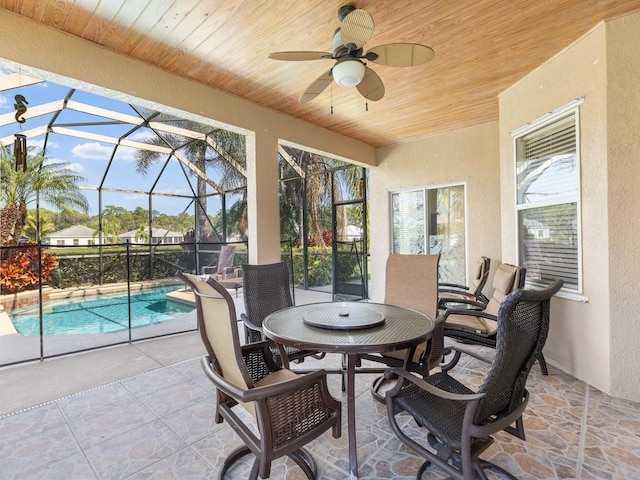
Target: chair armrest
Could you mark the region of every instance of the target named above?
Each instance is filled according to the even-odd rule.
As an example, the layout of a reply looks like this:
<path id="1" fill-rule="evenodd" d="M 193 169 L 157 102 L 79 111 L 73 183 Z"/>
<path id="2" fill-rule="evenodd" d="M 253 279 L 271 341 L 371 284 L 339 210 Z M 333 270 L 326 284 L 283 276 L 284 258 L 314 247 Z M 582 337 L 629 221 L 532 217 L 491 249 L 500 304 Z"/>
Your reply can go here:
<path id="1" fill-rule="evenodd" d="M 274 359 L 270 346 L 269 341 L 263 340 L 264 341 L 254 342 L 241 346 L 242 355 L 246 366 L 253 381 L 256 382 L 273 372 L 282 368 Z"/>
<path id="2" fill-rule="evenodd" d="M 245 313 L 242 313 L 240 317 L 245 327 L 249 329 L 250 330 L 258 332 L 262 334 L 262 328 L 252 323 L 249 318 Z"/>
<path id="3" fill-rule="evenodd" d="M 462 315 L 469 316 L 480 317 L 492 320 L 497 321 L 497 317 L 484 311 L 480 310 L 458 309 L 452 309 L 446 308 L 442 316 L 443 322 L 451 315 Z"/>
<path id="4" fill-rule="evenodd" d="M 452 283 L 438 283 L 438 291 L 446 291 L 450 290 L 455 292 L 461 290 L 466 291 L 470 290 L 468 286 Z M 445 287 L 446 288 L 441 288 L 441 287 Z"/>
<path id="5" fill-rule="evenodd" d="M 399 380 L 394 387 L 386 392 L 386 397 L 395 397 L 401 390 L 405 381 L 412 383 L 424 390 L 434 395 L 447 400 L 467 402 L 480 399 L 486 395 L 486 392 L 468 394 L 452 393 L 441 389 L 425 381 L 421 378 L 400 367 L 393 367 L 385 372 L 385 377 L 390 379 L 396 377 L 404 379 L 404 381 Z"/>
<path id="6" fill-rule="evenodd" d="M 200 362 L 203 370 L 211 382 L 223 393 L 234 399 L 238 399 L 244 391 L 238 387 L 226 381 L 214 368 L 207 355 L 201 357 Z"/>
<path id="7" fill-rule="evenodd" d="M 447 346 L 449 347 L 446 347 L 452 351 L 456 351 L 462 353 L 460 354 L 465 354 L 474 358 L 484 363 L 488 364 L 492 364 L 492 359 L 483 356 L 478 354 L 475 352 L 461 347 L 456 345 L 457 346 Z"/>
<path id="8" fill-rule="evenodd" d="M 463 299 L 468 298 L 475 299 L 475 296 L 471 294 L 468 290 L 460 290 L 452 288 L 439 288 L 438 291 L 439 294 L 450 294 L 458 296 Z M 451 301 L 455 301 L 455 298 L 452 298 Z"/>
<path id="9" fill-rule="evenodd" d="M 246 390 L 238 387 L 224 379 L 214 368 L 210 362 L 208 356 L 201 357 L 201 365 L 207 376 L 222 392 L 237 401 L 244 402 L 261 401 L 285 394 L 302 390 L 309 387 L 315 388 L 315 385 L 320 385 L 320 392 L 328 394 L 328 406 L 332 408 L 339 408 L 340 402 L 336 400 L 329 394 L 326 381 L 326 371 L 322 369 L 308 373 L 297 375 L 292 379 Z M 285 398 L 279 399 L 286 404 L 291 404 L 290 399 Z M 278 397 L 274 401 L 279 402 Z"/>
<path id="10" fill-rule="evenodd" d="M 321 390 L 325 388 L 328 395 L 328 390 L 326 380 L 326 371 L 322 369 L 303 374 L 297 374 L 295 378 L 281 382 L 271 384 L 254 388 L 245 392 L 242 399 L 244 401 L 257 401 L 282 395 L 287 393 L 301 390 L 316 385 L 320 385 Z M 285 398 L 284 400 L 285 404 L 291 402 Z M 334 400 L 336 406 L 340 403 Z"/>
<path id="11" fill-rule="evenodd" d="M 477 299 L 480 297 L 472 296 L 465 297 L 455 298 L 439 298 L 439 304 L 445 308 L 447 308 L 446 305 L 451 304 L 462 304 L 469 305 L 475 307 L 480 310 L 484 310 L 487 306 L 487 303 Z"/>

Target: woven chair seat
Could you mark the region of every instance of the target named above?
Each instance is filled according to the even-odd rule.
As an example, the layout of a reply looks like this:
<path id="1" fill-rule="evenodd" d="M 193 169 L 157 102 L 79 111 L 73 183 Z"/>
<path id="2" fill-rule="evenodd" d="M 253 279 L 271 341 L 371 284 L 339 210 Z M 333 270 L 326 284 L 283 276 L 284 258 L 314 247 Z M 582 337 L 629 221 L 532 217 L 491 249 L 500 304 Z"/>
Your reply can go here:
<path id="1" fill-rule="evenodd" d="M 396 401 L 405 411 L 413 416 L 417 423 L 431 432 L 438 438 L 454 439 L 448 445 L 459 450 L 466 404 L 441 398 L 426 391 L 414 384 L 410 384 L 396 397 Z M 429 383 L 445 391 L 452 393 L 467 394 L 474 393 L 473 391 L 449 375 L 437 373 L 424 379 Z M 425 413 L 437 411 L 440 415 L 429 415 Z"/>

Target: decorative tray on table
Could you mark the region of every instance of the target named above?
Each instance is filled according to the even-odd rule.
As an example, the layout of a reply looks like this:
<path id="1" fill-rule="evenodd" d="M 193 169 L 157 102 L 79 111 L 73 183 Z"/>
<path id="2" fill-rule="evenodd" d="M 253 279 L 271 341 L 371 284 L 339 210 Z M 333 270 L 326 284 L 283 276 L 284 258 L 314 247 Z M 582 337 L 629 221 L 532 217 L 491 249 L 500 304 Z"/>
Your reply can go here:
<path id="1" fill-rule="evenodd" d="M 303 315 L 303 322 L 308 325 L 326 329 L 341 330 L 353 330 L 370 328 L 382 325 L 385 321 L 385 316 L 380 312 L 373 309 L 360 307 L 356 309 L 351 308 L 338 304 L 334 307 L 324 307 L 311 310 Z"/>

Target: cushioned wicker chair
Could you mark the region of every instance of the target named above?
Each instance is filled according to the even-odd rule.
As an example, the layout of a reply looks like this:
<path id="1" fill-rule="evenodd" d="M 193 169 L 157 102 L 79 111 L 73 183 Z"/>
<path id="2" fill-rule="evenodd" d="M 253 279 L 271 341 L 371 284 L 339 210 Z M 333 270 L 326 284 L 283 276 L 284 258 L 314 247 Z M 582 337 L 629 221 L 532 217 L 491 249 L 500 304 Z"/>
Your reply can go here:
<path id="1" fill-rule="evenodd" d="M 268 315 L 278 310 L 289 307 L 294 305 L 289 279 L 289 270 L 287 264 L 283 262 L 255 265 L 246 264 L 242 266 L 243 288 L 245 313 L 241 314 L 241 319 L 245 327 L 246 339 L 248 343 L 267 340 L 262 331 L 262 323 Z M 288 361 L 294 361 L 302 362 L 308 356 L 319 358 L 325 355 L 315 352 L 307 351 L 285 346 Z M 280 356 L 278 348 L 272 341 L 268 340 L 274 356 L 279 362 Z"/>
<path id="2" fill-rule="evenodd" d="M 498 327 L 496 353 L 485 379 L 476 392 L 456 379 L 447 372 L 439 372 L 422 379 L 400 368 L 392 368 L 389 373 L 400 377 L 393 389 L 386 393 L 387 412 L 393 430 L 400 440 L 420 455 L 426 458 L 416 478 L 420 478 L 430 463 L 438 467 L 455 479 L 464 480 L 487 479 L 483 469 L 494 469 L 511 479 L 515 478 L 503 469 L 478 457 L 494 442 L 491 435 L 503 430 L 525 440 L 522 416 L 530 396 L 525 387 L 532 366 L 542 350 L 548 333 L 550 298 L 561 288 L 562 280 L 556 280 L 551 286 L 543 290 L 517 290 L 509 295 L 502 304 L 497 317 Z M 396 415 L 404 411 L 413 416 L 419 426 L 429 430 L 425 441 L 419 443 L 414 431 L 411 438 L 404 433 L 400 425 L 406 425 L 406 421 L 397 422 Z"/>
<path id="3" fill-rule="evenodd" d="M 312 457 L 302 447 L 331 428 L 333 435 L 337 439 L 341 432 L 341 404 L 330 395 L 327 388 L 326 372 L 322 369 L 302 376 L 276 365 L 266 342 L 241 346 L 237 327 L 235 307 L 232 298 L 225 288 L 210 278 L 206 281 L 189 274 L 180 274 L 181 278 L 195 293 L 199 329 L 207 354 L 201 361 L 203 369 L 217 389 L 216 422 L 227 421 L 245 444 L 231 452 L 224 463 L 218 478 L 223 478 L 228 469 L 239 459 L 251 452 L 257 456 L 249 478 L 269 478 L 272 460 L 286 455 L 296 462 L 310 479 L 315 478 L 316 466 Z M 245 422 L 247 416 L 236 411 L 242 407 L 254 418 L 257 431 Z"/>
<path id="4" fill-rule="evenodd" d="M 452 283 L 440 282 L 438 287 L 440 307 L 445 307 L 447 302 L 455 302 L 460 299 L 476 301 L 488 303 L 488 298 L 482 292 L 488 278 L 490 267 L 490 259 L 483 256 L 476 261 L 472 274 L 472 278 L 469 286 Z"/>
<path id="5" fill-rule="evenodd" d="M 427 376 L 429 371 L 438 365 L 442 357 L 444 342 L 442 322 L 437 319 L 438 301 L 438 273 L 439 255 L 412 255 L 390 254 L 387 259 L 386 268 L 385 295 L 384 303 L 412 309 L 421 312 L 437 322 L 429 341 L 417 346 L 409 362 L 405 363 L 408 354 L 407 350 L 402 350 L 361 355 L 361 359 L 370 360 L 383 363 L 389 366 L 402 366 L 407 369 Z M 373 383 L 371 389 L 374 398 L 382 400 L 379 390 L 384 381 L 384 377 L 379 377 Z"/>
<path id="6" fill-rule="evenodd" d="M 487 305 L 481 302 L 466 300 L 458 300 L 458 306 L 449 307 L 440 312 L 439 316 L 444 326 L 444 336 L 462 343 L 482 345 L 495 348 L 497 327 L 497 315 L 500 307 L 505 299 L 511 292 L 524 286 L 526 272 L 525 268 L 504 263 L 499 266 L 494 275 L 492 282 L 493 293 Z M 446 370 L 456 365 L 460 357 L 460 351 L 445 348 L 446 363 L 441 367 Z M 547 374 L 546 362 L 541 351 L 538 358 L 542 374 Z M 461 308 L 465 305 L 469 308 Z"/>

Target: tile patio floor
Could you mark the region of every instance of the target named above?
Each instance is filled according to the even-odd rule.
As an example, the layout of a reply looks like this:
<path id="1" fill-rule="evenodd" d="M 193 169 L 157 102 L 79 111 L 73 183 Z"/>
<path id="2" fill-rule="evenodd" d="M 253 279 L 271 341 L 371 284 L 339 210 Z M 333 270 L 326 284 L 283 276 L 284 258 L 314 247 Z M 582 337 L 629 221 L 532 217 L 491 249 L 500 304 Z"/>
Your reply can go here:
<path id="1" fill-rule="evenodd" d="M 0 480 L 61 479 L 199 479 L 216 478 L 225 455 L 239 444 L 239 440 L 227 424 L 215 424 L 213 420 L 215 398 L 210 384 L 201 370 L 198 357 L 203 353 L 197 334 L 192 333 L 43 361 L 38 363 L 0 369 Z M 496 442 L 485 455 L 521 479 L 640 479 L 640 404 L 613 398 L 550 366 L 550 375 L 544 378 L 535 365 L 528 385 L 532 395 L 525 417 L 526 443 L 503 432 L 496 436 Z M 373 400 L 368 389 L 373 376 L 357 375 L 358 454 L 361 478 L 413 479 L 421 461 L 397 441 L 389 428 L 384 407 Z M 344 424 L 342 438 L 334 440 L 329 432 L 309 445 L 318 465 L 320 479 L 348 479 L 347 428 Z M 271 479 L 302 479 L 302 472 L 289 460 L 279 460 L 273 466 Z M 456 370 L 472 384 L 482 381 L 482 367 L 474 359 Z M 329 354 L 323 361 L 308 359 L 302 367 L 338 367 L 341 358 Z M 229 479 L 244 479 L 248 474 L 248 460 L 229 471 Z M 338 375 L 330 375 L 330 388 L 335 397 L 344 400 Z M 446 477 L 432 467 L 424 478 L 441 479 Z"/>

